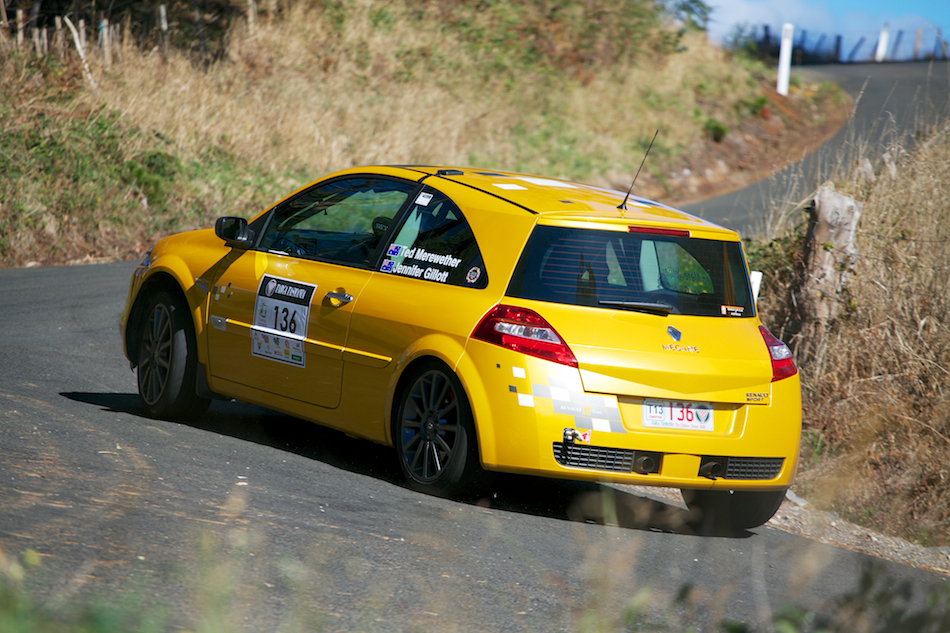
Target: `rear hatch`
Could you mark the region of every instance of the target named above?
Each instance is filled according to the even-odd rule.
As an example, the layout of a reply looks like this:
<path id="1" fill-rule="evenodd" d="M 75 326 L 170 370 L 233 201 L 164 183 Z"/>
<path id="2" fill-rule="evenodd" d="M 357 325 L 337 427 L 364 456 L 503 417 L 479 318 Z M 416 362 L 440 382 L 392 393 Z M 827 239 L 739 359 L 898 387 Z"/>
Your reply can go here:
<path id="1" fill-rule="evenodd" d="M 533 231 L 506 294 L 541 314 L 565 340 L 577 359 L 585 391 L 631 397 L 743 404 L 751 402 L 767 403 L 772 373 L 769 352 L 758 329 L 746 268 L 739 242 L 727 239 L 697 239 L 686 230 L 608 225 L 606 229 L 595 229 L 540 225 Z"/>

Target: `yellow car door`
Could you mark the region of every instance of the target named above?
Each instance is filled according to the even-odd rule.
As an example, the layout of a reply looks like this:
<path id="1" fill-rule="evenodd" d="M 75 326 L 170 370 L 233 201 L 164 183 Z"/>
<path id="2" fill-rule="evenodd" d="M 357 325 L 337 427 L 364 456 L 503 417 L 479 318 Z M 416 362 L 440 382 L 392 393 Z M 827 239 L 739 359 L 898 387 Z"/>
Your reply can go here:
<path id="1" fill-rule="evenodd" d="M 249 251 L 232 264 L 217 281 L 211 303 L 208 337 L 210 369 L 214 380 L 224 380 L 325 407 L 335 407 L 339 402 L 342 377 L 342 353 L 354 301 L 371 273 L 365 270 L 323 264 L 275 254 Z"/>
<path id="2" fill-rule="evenodd" d="M 275 206 L 254 248 L 236 259 L 216 280 L 209 313 L 208 352 L 212 381 L 227 381 L 328 408 L 338 407 L 342 385 L 343 357 L 351 315 L 362 290 L 373 273 L 371 266 L 379 258 L 380 238 L 417 184 L 378 176 L 351 176 L 316 184 Z"/>

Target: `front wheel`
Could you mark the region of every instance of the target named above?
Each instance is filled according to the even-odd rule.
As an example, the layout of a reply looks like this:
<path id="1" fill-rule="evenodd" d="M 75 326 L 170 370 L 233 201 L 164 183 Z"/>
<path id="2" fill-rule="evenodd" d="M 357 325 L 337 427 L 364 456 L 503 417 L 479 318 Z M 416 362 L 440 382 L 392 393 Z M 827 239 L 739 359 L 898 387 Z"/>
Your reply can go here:
<path id="1" fill-rule="evenodd" d="M 417 490 L 442 495 L 456 495 L 474 485 L 481 471 L 472 413 L 462 385 L 453 372 L 440 363 L 432 362 L 419 367 L 410 375 L 400 396 L 393 427 L 395 443 L 401 468 L 411 487 Z"/>
<path id="2" fill-rule="evenodd" d="M 211 400 L 199 397 L 196 393 L 197 352 L 193 327 L 186 306 L 182 300 L 166 291 L 161 291 L 148 300 L 140 339 L 137 368 L 138 389 L 141 403 L 150 417 L 165 419 L 190 419 L 202 414 L 207 410 Z"/>
<path id="3" fill-rule="evenodd" d="M 763 525 L 778 511 L 785 497 L 786 490 L 763 491 L 694 490 L 682 489 L 681 493 L 689 509 L 699 514 L 699 521 L 705 530 L 714 531 L 734 531 L 750 529 Z"/>

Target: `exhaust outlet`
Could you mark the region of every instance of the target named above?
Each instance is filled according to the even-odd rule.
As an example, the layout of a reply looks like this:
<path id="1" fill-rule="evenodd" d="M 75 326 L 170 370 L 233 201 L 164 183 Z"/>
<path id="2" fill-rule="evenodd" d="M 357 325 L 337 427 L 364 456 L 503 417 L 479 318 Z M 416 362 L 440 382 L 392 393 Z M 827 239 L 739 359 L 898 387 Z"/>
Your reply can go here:
<path id="1" fill-rule="evenodd" d="M 649 455 L 638 456 L 634 461 L 634 471 L 640 474 L 647 474 L 657 472 L 657 465 L 655 459 Z"/>
<path id="2" fill-rule="evenodd" d="M 706 478 L 715 479 L 723 476 L 724 472 L 723 465 L 718 461 L 709 461 L 702 464 L 699 470 L 699 475 Z"/>

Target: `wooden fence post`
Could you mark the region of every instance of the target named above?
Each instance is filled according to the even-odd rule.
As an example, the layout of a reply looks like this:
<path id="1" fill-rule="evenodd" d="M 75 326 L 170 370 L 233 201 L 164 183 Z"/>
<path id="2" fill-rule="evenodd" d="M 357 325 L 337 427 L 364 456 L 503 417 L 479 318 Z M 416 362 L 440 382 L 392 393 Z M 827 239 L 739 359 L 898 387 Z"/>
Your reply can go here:
<path id="1" fill-rule="evenodd" d="M 8 26 L 6 15 L 6 11 L 5 0 L 0 0 L 0 42 L 5 42 L 7 34 Z"/>
<path id="2" fill-rule="evenodd" d="M 84 68 L 86 76 L 92 88 L 96 90 L 96 85 L 92 77 L 85 55 L 85 38 L 80 36 L 76 29 L 69 18 L 65 15 L 64 20 L 67 26 L 70 30 L 73 36 L 75 44 Z M 80 29 L 84 34 L 84 20 L 79 20 Z"/>
<path id="3" fill-rule="evenodd" d="M 858 51 L 865 41 L 866 38 L 863 35 L 858 42 L 852 50 L 848 58 L 848 62 L 853 62 L 854 58 Z"/>
<path id="4" fill-rule="evenodd" d="M 121 64 L 122 59 L 121 54 L 121 30 L 119 24 L 111 24 L 109 30 L 109 44 L 115 56 L 114 60 L 117 64 Z"/>
<path id="5" fill-rule="evenodd" d="M 787 96 L 789 87 L 793 34 L 793 25 L 789 23 L 784 23 L 782 29 L 776 88 L 777 93 L 783 96 Z"/>
<path id="6" fill-rule="evenodd" d="M 104 54 L 104 61 L 107 68 L 111 67 L 112 58 L 111 51 L 109 22 L 107 18 L 103 18 L 100 23 L 99 32 L 99 44 Z"/>
<path id="7" fill-rule="evenodd" d="M 934 59 L 939 61 L 940 56 L 943 51 L 942 27 L 938 27 L 937 30 L 936 43 L 935 41 Z"/>
<path id="8" fill-rule="evenodd" d="M 166 8 L 166 4 L 160 4 L 159 7 L 161 50 L 163 59 L 167 59 L 168 51 L 168 26 Z"/>
<path id="9" fill-rule="evenodd" d="M 837 34 L 835 45 L 834 60 L 836 63 L 841 61 L 842 36 Z"/>
<path id="10" fill-rule="evenodd" d="M 922 42 L 923 32 L 923 28 L 918 28 L 917 30 L 913 52 L 913 60 L 916 61 L 919 59 L 919 55 Z"/>
<path id="11" fill-rule="evenodd" d="M 890 59 L 893 61 L 897 61 L 897 57 L 899 46 L 900 46 L 903 34 L 903 30 L 899 30 L 895 38 L 895 42 L 891 54 Z"/>
<path id="12" fill-rule="evenodd" d="M 873 61 L 880 63 L 886 60 L 887 48 L 889 36 L 889 27 L 888 23 L 885 23 L 880 32 L 876 48 L 872 57 Z"/>
<path id="13" fill-rule="evenodd" d="M 55 21 L 55 38 L 57 53 L 58 57 L 63 58 L 65 54 L 64 47 L 64 42 L 63 25 L 61 16 L 55 16 L 54 23 Z"/>

